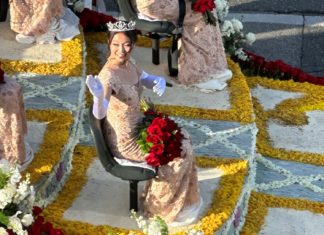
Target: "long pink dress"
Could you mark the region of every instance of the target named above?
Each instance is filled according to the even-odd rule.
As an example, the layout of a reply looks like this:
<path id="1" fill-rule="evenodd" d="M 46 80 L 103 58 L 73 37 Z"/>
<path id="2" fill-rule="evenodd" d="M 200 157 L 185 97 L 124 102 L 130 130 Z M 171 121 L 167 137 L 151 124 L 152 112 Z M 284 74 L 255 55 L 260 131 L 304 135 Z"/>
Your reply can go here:
<path id="1" fill-rule="evenodd" d="M 10 23 L 11 29 L 17 33 L 30 36 L 38 36 L 43 34 L 47 32 L 54 18 L 58 19 L 64 14 L 63 1 L 61 0 L 9 0 L 10 6 Z"/>
<path id="2" fill-rule="evenodd" d="M 12 163 L 17 162 L 19 165 L 25 161 L 25 145 L 24 138 L 27 132 L 27 125 L 23 100 L 21 87 L 19 85 L 15 80 L 6 78 L 6 84 L 0 84 L 0 159 L 4 158 L 5 159 Z"/>
<path id="3" fill-rule="evenodd" d="M 191 8 L 191 1 L 186 0 L 186 14 L 184 20 L 181 42 L 180 56 L 178 60 L 179 70 L 178 79 L 179 83 L 186 85 L 191 85 L 208 81 L 214 79 L 216 79 L 228 71 L 228 68 L 220 31 L 218 23 L 215 26 L 205 23 L 201 13 L 194 12 Z M 179 14 L 178 4 L 178 0 L 131 0 L 134 7 L 140 13 L 152 19 L 165 20 L 177 23 Z"/>
<path id="4" fill-rule="evenodd" d="M 142 88 L 139 78 L 141 72 L 133 63 L 129 62 L 123 67 L 110 64 L 108 61 L 99 74 L 100 80 L 104 86 L 112 87 L 113 93 L 110 98 L 105 125 L 104 126 L 106 140 L 115 157 L 122 158 L 138 162 L 145 162 L 145 157 L 136 143 L 137 137 L 136 127 L 143 117 L 139 105 Z M 199 198 L 197 176 L 195 161 L 189 135 L 185 130 L 181 130 L 185 137 L 182 143 L 182 155 L 166 165 L 160 167 L 158 171 L 158 177 L 148 181 L 142 196 L 143 202 L 143 208 L 145 216 L 150 217 L 154 215 L 159 215 L 168 222 L 174 221 L 176 217 L 183 207 L 192 205 L 198 202 Z M 136 78 L 134 83 L 127 84 L 126 82 L 121 83 L 121 81 L 131 81 L 126 78 Z"/>

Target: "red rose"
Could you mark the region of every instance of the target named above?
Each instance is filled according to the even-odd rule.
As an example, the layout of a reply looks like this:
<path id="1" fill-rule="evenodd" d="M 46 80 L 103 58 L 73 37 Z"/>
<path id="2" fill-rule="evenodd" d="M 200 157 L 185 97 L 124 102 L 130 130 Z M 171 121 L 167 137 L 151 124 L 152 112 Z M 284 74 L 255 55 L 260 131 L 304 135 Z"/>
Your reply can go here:
<path id="1" fill-rule="evenodd" d="M 298 76 L 302 73 L 304 72 L 300 69 L 299 68 L 295 68 L 291 67 L 289 71 L 286 73 L 293 78 L 298 78 Z"/>
<path id="2" fill-rule="evenodd" d="M 147 132 L 150 134 L 152 134 L 156 135 L 161 136 L 163 135 L 162 131 L 160 127 L 156 125 L 151 125 L 147 128 Z"/>
<path id="3" fill-rule="evenodd" d="M 196 2 L 192 4 L 192 9 L 197 12 L 204 13 L 207 11 L 211 11 L 215 8 L 215 4 L 213 0 L 197 0 Z"/>
<path id="4" fill-rule="evenodd" d="M 160 137 L 157 135 L 151 134 L 153 135 L 148 135 L 146 139 L 146 141 L 151 143 L 156 144 L 160 143 L 162 141 Z"/>
<path id="5" fill-rule="evenodd" d="M 50 235 L 63 235 L 63 232 L 59 229 L 52 229 L 49 234 Z"/>
<path id="6" fill-rule="evenodd" d="M 150 150 L 150 153 L 155 153 L 153 154 L 159 155 L 163 154 L 164 150 L 164 146 L 160 144 L 155 144 L 157 145 L 153 145 Z"/>
<path id="7" fill-rule="evenodd" d="M 145 117 L 146 116 L 150 115 L 154 115 L 154 116 L 158 114 L 154 111 L 152 110 L 148 110 L 144 112 Z"/>
<path id="8" fill-rule="evenodd" d="M 155 154 L 151 153 L 146 157 L 146 160 L 147 164 L 155 167 L 160 166 L 160 161 L 156 156 Z"/>
<path id="9" fill-rule="evenodd" d="M 47 233 L 48 234 L 50 234 L 51 230 L 53 230 L 53 225 L 51 223 L 47 222 L 42 226 L 43 231 Z"/>
<path id="10" fill-rule="evenodd" d="M 152 125 L 156 125 L 160 127 L 162 128 L 160 129 L 162 129 L 167 126 L 167 121 L 165 119 L 158 117 L 157 117 L 153 119 L 152 124 Z"/>
<path id="11" fill-rule="evenodd" d="M 34 206 L 32 210 L 33 217 L 34 215 L 35 217 L 39 215 L 41 212 L 42 214 L 42 208 L 38 207 L 39 206 Z"/>

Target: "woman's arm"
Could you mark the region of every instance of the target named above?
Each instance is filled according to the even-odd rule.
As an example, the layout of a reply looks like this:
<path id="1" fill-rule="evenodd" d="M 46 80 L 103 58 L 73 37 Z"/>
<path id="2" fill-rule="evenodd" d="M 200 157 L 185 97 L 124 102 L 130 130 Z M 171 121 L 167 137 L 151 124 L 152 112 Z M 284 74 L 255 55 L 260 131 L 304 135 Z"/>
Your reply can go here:
<path id="1" fill-rule="evenodd" d="M 88 87 L 90 92 L 93 96 L 93 107 L 92 111 L 94 116 L 98 119 L 101 119 L 105 117 L 108 109 L 110 97 L 112 92 L 108 85 L 104 87 L 97 76 L 88 75 L 86 81 L 86 83 Z"/>

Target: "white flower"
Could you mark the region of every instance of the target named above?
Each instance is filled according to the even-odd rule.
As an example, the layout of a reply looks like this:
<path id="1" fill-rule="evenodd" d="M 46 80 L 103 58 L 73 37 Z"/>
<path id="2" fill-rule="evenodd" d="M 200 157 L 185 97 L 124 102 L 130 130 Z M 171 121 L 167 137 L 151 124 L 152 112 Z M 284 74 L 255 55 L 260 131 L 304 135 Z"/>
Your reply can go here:
<path id="1" fill-rule="evenodd" d="M 237 49 L 234 53 L 238 58 L 244 61 L 245 61 L 249 58 L 248 57 L 245 52 L 244 52 L 242 48 L 238 48 L 240 49 Z"/>
<path id="2" fill-rule="evenodd" d="M 21 178 L 20 172 L 19 172 L 18 168 L 14 168 L 11 172 L 12 176 L 11 174 L 10 181 L 10 183 L 15 184 L 19 182 Z"/>
<path id="3" fill-rule="evenodd" d="M 18 235 L 26 235 L 28 234 L 27 231 L 24 231 L 21 223 L 19 218 L 16 216 L 22 212 L 17 212 L 14 216 L 10 217 L 9 220 L 8 228 L 14 230 L 12 231 Z"/>
<path id="4" fill-rule="evenodd" d="M 233 25 L 231 21 L 227 20 L 225 20 L 222 26 L 221 31 L 223 36 L 231 37 L 230 36 L 230 35 L 235 33 Z"/>
<path id="5" fill-rule="evenodd" d="M 30 214 L 25 214 L 21 220 L 22 224 L 27 227 L 33 223 L 34 219 L 32 215 Z"/>
<path id="6" fill-rule="evenodd" d="M 223 22 L 225 18 L 228 14 L 229 10 L 229 6 L 227 1 L 225 0 L 216 0 L 213 2 L 215 2 L 217 14 L 217 18 L 221 21 L 219 22 Z"/>
<path id="7" fill-rule="evenodd" d="M 5 229 L 2 227 L 0 227 L 0 235 L 8 235 L 8 234 L 6 230 L 7 229 Z"/>
<path id="8" fill-rule="evenodd" d="M 247 33 L 245 37 L 248 44 L 251 45 L 255 42 L 256 38 L 256 37 L 254 33 L 248 32 L 250 33 Z"/>
<path id="9" fill-rule="evenodd" d="M 231 21 L 232 24 L 234 29 L 236 32 L 240 32 L 243 28 L 243 24 L 241 23 L 242 22 L 236 19 L 234 17 Z"/>

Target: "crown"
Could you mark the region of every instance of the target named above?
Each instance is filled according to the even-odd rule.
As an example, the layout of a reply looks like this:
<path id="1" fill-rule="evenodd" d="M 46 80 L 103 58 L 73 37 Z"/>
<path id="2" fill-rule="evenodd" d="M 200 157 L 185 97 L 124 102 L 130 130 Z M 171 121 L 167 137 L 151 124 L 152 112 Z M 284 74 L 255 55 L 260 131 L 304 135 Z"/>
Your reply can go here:
<path id="1" fill-rule="evenodd" d="M 118 21 L 114 23 L 109 22 L 108 24 L 107 22 L 108 29 L 109 31 L 116 32 L 130 31 L 135 29 L 135 21 L 128 21 L 130 22 L 122 21 Z"/>

